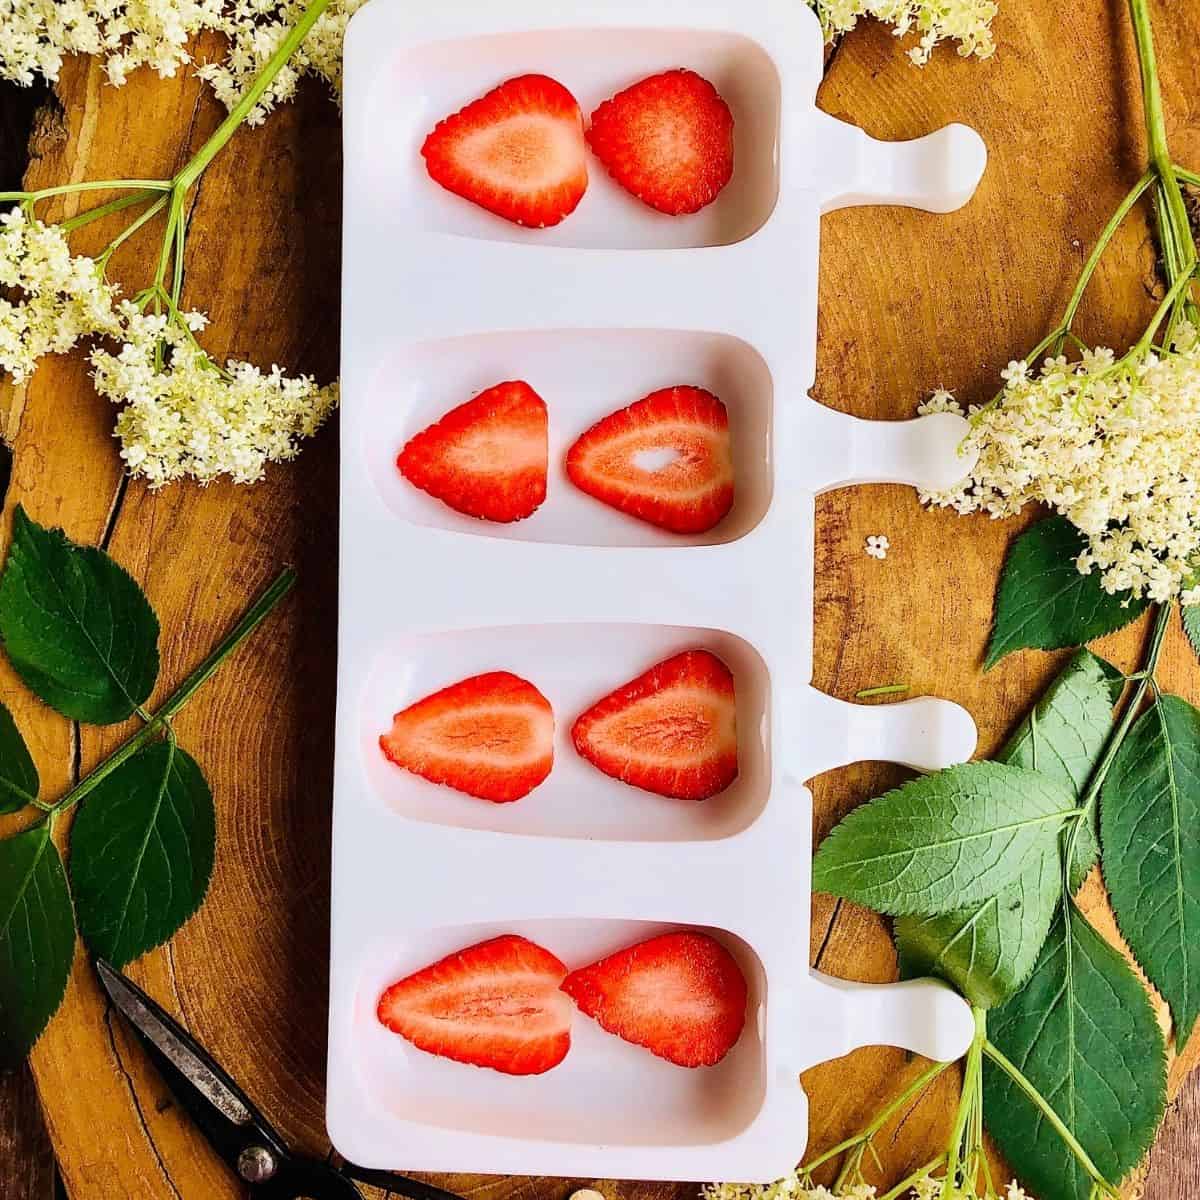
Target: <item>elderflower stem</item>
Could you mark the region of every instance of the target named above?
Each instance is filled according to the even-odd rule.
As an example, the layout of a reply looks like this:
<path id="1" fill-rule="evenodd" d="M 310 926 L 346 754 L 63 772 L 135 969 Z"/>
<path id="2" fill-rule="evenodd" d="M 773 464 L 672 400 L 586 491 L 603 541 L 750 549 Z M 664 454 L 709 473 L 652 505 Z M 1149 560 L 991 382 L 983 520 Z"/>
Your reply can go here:
<path id="1" fill-rule="evenodd" d="M 806 1173 L 815 1170 L 837 1156 L 871 1140 L 895 1113 L 949 1068 L 951 1064 L 943 1062 L 932 1064 L 907 1087 L 896 1099 L 892 1101 L 858 1134 L 846 1139 L 823 1153 L 803 1168 Z"/>
<path id="2" fill-rule="evenodd" d="M 130 179 L 81 182 L 54 186 L 34 191 L 0 191 L 0 202 L 14 201 L 36 203 L 42 200 L 58 196 L 93 191 L 134 190 L 160 192 L 171 191 L 172 181 L 154 180 L 134 180 Z"/>
<path id="3" fill-rule="evenodd" d="M 1187 169 L 1177 164 L 1173 164 L 1173 169 L 1178 180 L 1183 183 L 1193 187 L 1200 187 L 1200 174 Z"/>
<path id="4" fill-rule="evenodd" d="M 1152 318 L 1148 327 L 1138 342 L 1125 358 L 1134 358 L 1144 353 L 1151 347 L 1158 329 L 1166 315 L 1175 307 L 1177 303 L 1190 289 L 1197 271 L 1197 265 L 1194 255 L 1186 271 L 1175 280 Z"/>
<path id="5" fill-rule="evenodd" d="M 120 246 L 163 209 L 168 204 L 168 196 L 161 196 L 160 198 L 112 240 L 96 260 L 101 264 L 105 264 Z"/>
<path id="6" fill-rule="evenodd" d="M 165 727 L 170 737 L 170 719 L 178 713 L 236 649 L 251 635 L 294 586 L 297 577 L 294 568 L 286 567 L 244 614 L 233 628 L 153 715 L 149 717 L 147 723 L 75 786 L 51 808 L 51 816 L 67 811 L 97 787 L 103 780 L 146 745 Z"/>
<path id="7" fill-rule="evenodd" d="M 960 1161 L 963 1157 L 963 1144 L 968 1124 L 976 1107 L 978 1096 L 978 1082 L 982 1069 L 983 1046 L 987 1039 L 985 1010 L 973 1007 L 975 1033 L 967 1058 L 958 1108 L 948 1144 L 947 1163 L 942 1189 L 942 1197 L 948 1200 L 957 1194 L 960 1169 Z"/>
<path id="8" fill-rule="evenodd" d="M 138 192 L 125 196 L 88 210 L 73 217 L 60 222 L 60 226 L 64 233 L 68 234 L 94 221 L 144 202 L 159 194 L 157 190 L 145 189 Z"/>
<path id="9" fill-rule="evenodd" d="M 903 1195 L 920 1180 L 932 1174 L 932 1172 L 946 1163 L 946 1155 L 942 1153 L 915 1171 L 882 1196 L 878 1200 L 896 1200 Z"/>
<path id="10" fill-rule="evenodd" d="M 1136 675 L 1137 686 L 1109 739 L 1102 755 L 1089 779 L 1087 788 L 1080 801 L 1080 814 L 1071 829 L 1064 857 L 1064 891 L 1069 895 L 1071 890 L 1069 882 L 1080 829 L 1090 816 L 1113 762 L 1135 720 L 1140 714 L 1144 699 L 1153 682 L 1153 678 L 1162 651 L 1174 606 L 1173 601 L 1159 605 L 1143 667 Z"/>
<path id="11" fill-rule="evenodd" d="M 1134 206 L 1155 180 L 1155 173 L 1149 169 L 1126 195 L 1101 233 L 1084 267 L 1059 325 L 1058 338 L 1069 332 L 1087 287 L 1113 237 Z"/>
<path id="12" fill-rule="evenodd" d="M 187 165 L 175 177 L 173 187 L 180 194 L 187 191 L 254 108 L 278 73 L 303 41 L 331 0 L 312 0 L 300 19 L 281 42 L 278 48 L 235 107 Z"/>
<path id="13" fill-rule="evenodd" d="M 1087 1152 L 1040 1093 L 1018 1068 L 990 1041 L 985 1041 L 982 1048 L 984 1054 L 1000 1067 L 1036 1106 L 1074 1155 L 1095 1186 L 1108 1196 L 1119 1199 L 1121 1193 L 1101 1173 Z"/>

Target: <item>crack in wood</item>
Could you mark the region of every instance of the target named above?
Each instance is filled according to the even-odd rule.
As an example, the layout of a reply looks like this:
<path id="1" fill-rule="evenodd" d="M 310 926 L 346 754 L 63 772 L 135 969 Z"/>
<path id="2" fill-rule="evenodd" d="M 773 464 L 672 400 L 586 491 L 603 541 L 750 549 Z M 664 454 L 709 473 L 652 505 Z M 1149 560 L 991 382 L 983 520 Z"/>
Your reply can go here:
<path id="1" fill-rule="evenodd" d="M 177 1200 L 184 1200 L 174 1182 L 159 1151 L 154 1137 L 147 1123 L 135 1082 L 125 1065 L 116 1041 L 112 1023 L 113 1005 L 106 1003 L 104 1019 L 114 1060 L 126 1083 L 134 1108 L 138 1122 L 166 1183 Z"/>

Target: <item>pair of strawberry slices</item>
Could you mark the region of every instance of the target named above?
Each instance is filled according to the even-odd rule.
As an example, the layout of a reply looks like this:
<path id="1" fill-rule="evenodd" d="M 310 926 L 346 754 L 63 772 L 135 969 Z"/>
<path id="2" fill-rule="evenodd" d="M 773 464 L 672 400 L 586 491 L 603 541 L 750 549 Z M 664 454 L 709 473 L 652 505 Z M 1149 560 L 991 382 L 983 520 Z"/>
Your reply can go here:
<path id="1" fill-rule="evenodd" d="M 568 478 L 582 491 L 626 514 L 677 534 L 697 534 L 711 529 L 727 515 L 734 501 L 734 483 L 727 411 L 720 399 L 700 387 L 678 386 L 659 390 L 599 421 L 575 441 L 565 458 Z M 546 499 L 548 468 L 548 410 L 544 399 L 525 381 L 508 381 L 496 385 L 451 411 L 409 440 L 397 458 L 398 469 L 412 484 L 465 515 L 507 524 L 531 516 Z"/>
<path id="2" fill-rule="evenodd" d="M 421 1050 L 460 1062 L 513 1075 L 540 1075 L 561 1063 L 570 1049 L 571 1000 L 605 1030 L 676 1065 L 692 1068 L 716 1065 L 738 1041 L 745 1025 L 748 991 L 745 977 L 733 956 L 715 938 L 692 930 L 660 935 L 622 950 L 571 973 L 553 953 L 522 937 L 509 934 L 460 950 L 388 987 L 377 1004 L 378 1020 Z"/>
<path id="3" fill-rule="evenodd" d="M 535 228 L 555 226 L 575 210 L 589 185 L 585 145 L 589 145 L 611 176 L 626 190 L 653 209 L 674 216 L 695 213 L 712 202 L 733 176 L 733 114 L 712 84 L 695 72 L 680 68 L 646 78 L 608 99 L 593 113 L 586 135 L 580 105 L 568 89 L 547 75 L 527 74 L 507 81 L 437 124 L 421 148 L 429 175 L 444 188 L 514 223 Z"/>
<path id="4" fill-rule="evenodd" d="M 575 721 L 571 736 L 577 752 L 607 775 L 635 787 L 670 798 L 700 801 L 720 793 L 736 779 L 738 772 L 734 680 L 726 664 L 707 650 L 689 650 L 664 660 L 595 703 Z M 553 766 L 554 715 L 549 701 L 532 683 L 510 672 L 495 671 L 465 679 L 423 699 L 395 715 L 391 730 L 380 737 L 381 749 L 391 762 L 428 780 L 495 803 L 513 802 L 524 797 L 547 778 Z"/>

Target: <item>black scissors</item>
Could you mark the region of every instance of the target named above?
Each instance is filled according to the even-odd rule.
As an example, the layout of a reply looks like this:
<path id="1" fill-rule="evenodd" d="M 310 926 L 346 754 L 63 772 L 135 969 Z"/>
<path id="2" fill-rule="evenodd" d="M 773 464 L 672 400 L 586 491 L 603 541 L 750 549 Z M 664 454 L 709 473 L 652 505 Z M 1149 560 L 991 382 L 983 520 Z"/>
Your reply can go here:
<path id="1" fill-rule="evenodd" d="M 174 1095 L 228 1166 L 264 1200 L 365 1200 L 349 1176 L 413 1200 L 461 1200 L 454 1194 L 411 1178 L 346 1164 L 340 1170 L 325 1162 L 293 1154 L 283 1139 L 227 1073 L 182 1027 L 148 996 L 107 962 L 96 960 L 100 980 L 113 1003 L 128 1020 Z"/>

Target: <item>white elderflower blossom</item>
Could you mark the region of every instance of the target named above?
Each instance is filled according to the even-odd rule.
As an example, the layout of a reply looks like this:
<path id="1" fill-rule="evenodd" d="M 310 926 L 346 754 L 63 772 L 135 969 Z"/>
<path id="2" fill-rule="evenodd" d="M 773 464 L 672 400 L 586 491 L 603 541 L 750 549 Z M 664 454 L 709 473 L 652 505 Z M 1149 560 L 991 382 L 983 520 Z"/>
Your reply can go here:
<path id="1" fill-rule="evenodd" d="M 893 25 L 895 34 L 901 37 L 911 33 L 919 35 L 919 43 L 908 51 L 909 58 L 919 66 L 927 62 L 935 46 L 942 40 L 954 40 L 961 56 L 991 57 L 995 48 L 990 25 L 999 8 L 995 0 L 808 0 L 809 5 L 817 11 L 827 38 L 832 39 L 853 29 L 860 17 L 870 17 Z"/>
<path id="2" fill-rule="evenodd" d="M 760 1185 L 728 1183 L 708 1184 L 702 1190 L 702 1200 L 837 1200 L 835 1193 L 822 1186 L 812 1184 L 804 1173 L 798 1170 L 773 1183 Z"/>
<path id="3" fill-rule="evenodd" d="M 866 537 L 865 551 L 868 556 L 881 560 L 886 559 L 890 546 L 890 541 L 886 535 L 874 535 Z"/>
<path id="4" fill-rule="evenodd" d="M 266 374 L 247 362 L 231 360 L 221 370 L 195 341 L 193 333 L 205 324 L 202 314 L 188 313 L 173 321 L 166 315 L 145 314 L 128 301 L 121 305 L 123 343 L 116 354 L 97 347 L 91 354 L 97 391 L 122 407 L 114 430 L 129 473 L 145 478 L 153 488 L 189 476 L 205 484 L 224 474 L 240 484 L 261 479 L 267 461 L 283 461 L 296 457 L 300 440 L 314 434 L 337 403 L 337 385 L 319 387 L 309 376 L 286 377 L 276 365 Z"/>
<path id="5" fill-rule="evenodd" d="M 30 218 L 19 206 L 0 215 L 0 374 L 6 373 L 19 383 L 30 375 L 43 354 L 68 352 L 80 339 L 94 333 L 113 333 L 119 325 L 114 310 L 116 289 L 105 281 L 99 266 L 90 258 L 72 255 L 62 228 Z"/>
<path id="6" fill-rule="evenodd" d="M 961 404 L 956 400 L 952 393 L 945 389 L 939 388 L 933 392 L 927 400 L 918 405 L 917 411 L 919 415 L 927 415 L 943 413 L 951 413 L 957 415 L 964 415 Z"/>
<path id="7" fill-rule="evenodd" d="M 927 502 L 963 513 L 983 511 L 998 519 L 1014 515 L 1031 501 L 1044 503 L 1073 522 L 1088 542 L 1076 563 L 1081 573 L 1098 572 L 1105 590 L 1161 602 L 1183 593 L 1196 597 L 1200 564 L 1200 337 L 1193 325 L 1182 322 L 1164 353 L 1140 349 L 1118 362 L 1110 350 L 1099 347 L 1072 364 L 1062 356 L 1047 358 L 1037 373 L 1016 362 L 1005 371 L 1006 386 L 994 404 L 974 413 L 963 449 L 980 457 L 969 479 L 949 492 L 924 497 Z"/>

